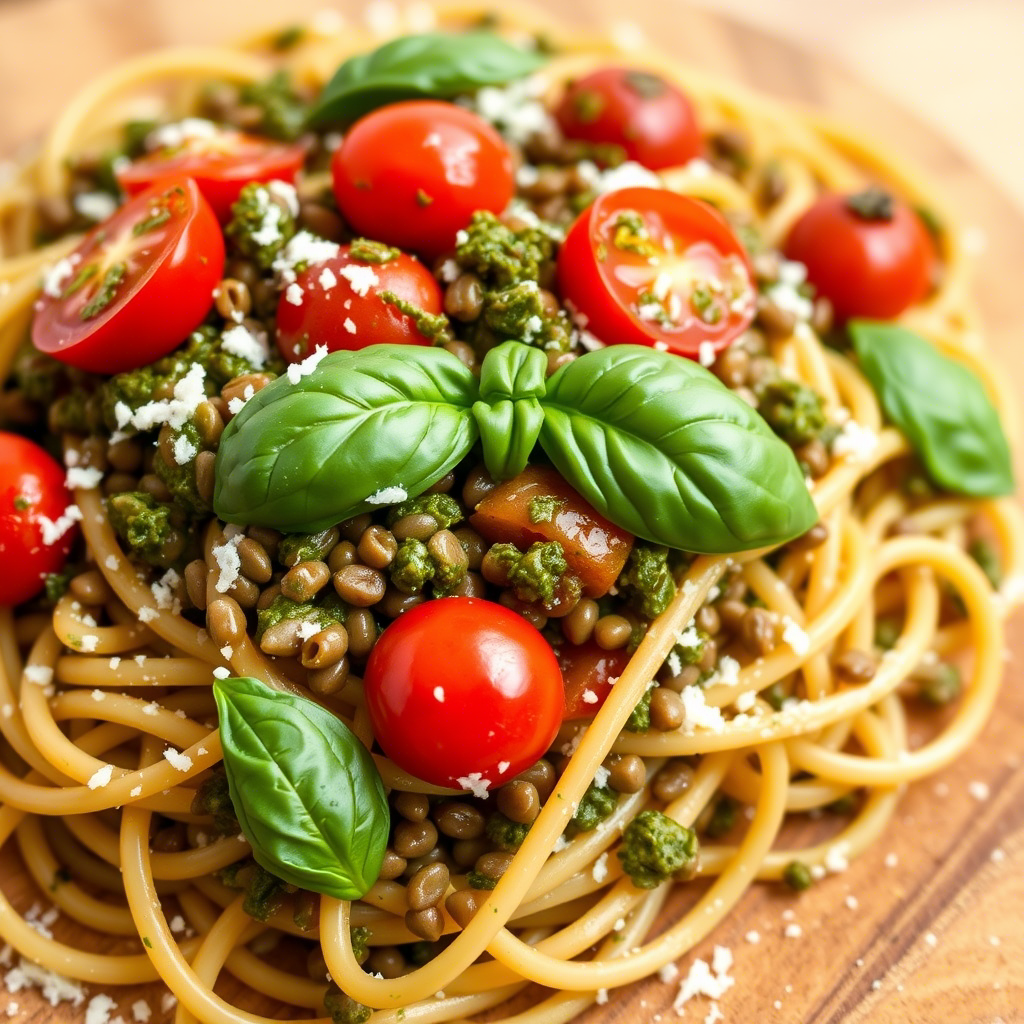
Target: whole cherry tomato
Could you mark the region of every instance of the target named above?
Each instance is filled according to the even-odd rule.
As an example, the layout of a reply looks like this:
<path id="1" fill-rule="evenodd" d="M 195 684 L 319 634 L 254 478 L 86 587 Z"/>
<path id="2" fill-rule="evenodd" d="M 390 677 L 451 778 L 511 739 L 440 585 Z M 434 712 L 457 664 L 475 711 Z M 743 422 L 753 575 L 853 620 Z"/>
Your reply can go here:
<path id="1" fill-rule="evenodd" d="M 622 147 L 629 158 L 653 170 L 684 164 L 701 154 L 701 138 L 695 112 L 688 98 L 677 88 L 659 76 L 646 71 L 620 68 L 604 68 L 575 81 L 568 86 L 556 110 L 556 119 L 566 137 L 599 144 L 614 144 Z"/>
<path id="2" fill-rule="evenodd" d="M 118 182 L 127 194 L 134 195 L 167 178 L 191 177 L 222 223 L 231 218 L 231 207 L 246 183 L 279 180 L 292 184 L 303 164 L 305 151 L 300 145 L 282 143 L 215 126 L 210 122 L 192 119 L 182 125 L 206 126 L 203 131 L 180 129 L 169 142 L 134 161 L 117 173 Z"/>
<path id="3" fill-rule="evenodd" d="M 387 250 L 372 243 L 358 242 L 350 246 L 342 246 L 337 256 L 309 267 L 299 275 L 296 282 L 282 293 L 277 313 L 277 342 L 283 356 L 290 361 L 301 360 L 319 345 L 324 345 L 331 351 L 360 349 L 378 343 L 430 345 L 431 341 L 420 332 L 413 318 L 380 294 L 385 291 L 427 314 L 441 314 L 442 297 L 438 284 L 427 268 L 411 255 L 400 253 L 381 262 L 367 262 L 359 258 L 361 246 Z"/>
<path id="4" fill-rule="evenodd" d="M 557 274 L 561 295 L 586 317 L 586 329 L 606 344 L 626 343 L 653 345 L 707 363 L 749 326 L 756 310 L 756 292 L 744 248 L 724 218 L 710 206 L 698 200 L 663 189 L 628 188 L 601 195 L 573 224 L 558 255 Z"/>
<path id="5" fill-rule="evenodd" d="M 160 182 L 127 202 L 105 222 L 95 227 L 76 249 L 47 274 L 32 325 L 32 339 L 37 349 L 66 363 L 91 372 L 112 374 L 149 364 L 176 348 L 203 320 L 213 303 L 213 291 L 222 276 L 225 252 L 222 234 L 214 213 L 191 178 Z"/>
<path id="6" fill-rule="evenodd" d="M 612 687 L 627 666 L 631 656 L 623 649 L 605 650 L 592 640 L 580 645 L 564 644 L 558 650 L 558 659 L 564 677 L 565 704 L 564 721 L 593 717 L 600 710 L 611 691 Z"/>
<path id="7" fill-rule="evenodd" d="M 472 788 L 472 784 L 497 787 L 537 761 L 549 747 L 563 718 L 563 685 L 558 663 L 550 646 L 533 626 L 504 606 L 481 599 L 456 597 L 428 601 L 406 612 L 385 629 L 369 656 L 364 677 L 364 692 L 376 738 L 387 755 L 402 769 L 421 779 L 442 786 Z"/>
<path id="8" fill-rule="evenodd" d="M 46 451 L 26 438 L 0 431 L 0 566 L 0 605 L 16 605 L 33 597 L 43 589 L 45 575 L 61 571 L 77 533 L 73 520 L 62 519 L 73 499 L 65 484 L 65 471 Z"/>
<path id="9" fill-rule="evenodd" d="M 824 194 L 803 213 L 790 230 L 784 249 L 786 257 L 807 265 L 808 282 L 831 301 L 838 318 L 863 317 L 891 319 L 925 297 L 930 289 L 937 254 L 931 239 L 917 215 L 908 206 L 875 186 L 855 195 Z"/>
<path id="10" fill-rule="evenodd" d="M 332 159 L 333 189 L 342 215 L 358 233 L 433 258 L 454 246 L 457 231 L 467 226 L 474 211 L 487 210 L 500 214 L 515 193 L 511 153 L 499 134 L 476 114 L 453 104 L 424 99 L 390 104 L 363 117 L 352 126 Z"/>

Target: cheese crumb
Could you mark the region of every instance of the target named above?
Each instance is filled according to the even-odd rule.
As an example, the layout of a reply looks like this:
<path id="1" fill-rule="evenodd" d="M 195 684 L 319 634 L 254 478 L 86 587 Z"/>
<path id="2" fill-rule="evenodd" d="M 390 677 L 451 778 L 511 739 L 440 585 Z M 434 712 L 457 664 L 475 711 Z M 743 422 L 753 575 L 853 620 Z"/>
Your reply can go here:
<path id="1" fill-rule="evenodd" d="M 725 947 L 715 946 L 711 965 L 699 958 L 691 964 L 687 977 L 681 982 L 679 992 L 673 1003 L 673 1007 L 677 1014 L 682 1015 L 685 1004 L 697 995 L 702 995 L 714 1000 L 720 999 L 735 983 L 735 979 L 728 974 L 733 962 L 731 951 Z"/>
<path id="2" fill-rule="evenodd" d="M 312 374 L 321 361 L 329 354 L 326 345 L 317 345 L 314 352 L 298 363 L 290 363 L 287 368 L 287 375 L 289 380 L 293 385 L 298 384 L 302 377 Z"/>
<path id="3" fill-rule="evenodd" d="M 664 965 L 659 969 L 658 974 L 659 980 L 665 983 L 671 983 L 679 976 L 679 969 L 675 963 L 669 963 Z"/>
<path id="4" fill-rule="evenodd" d="M 846 457 L 855 462 L 868 462 L 872 456 L 879 443 L 878 435 L 872 429 L 862 426 L 850 416 L 842 425 L 839 433 L 833 442 L 832 451 L 834 455 Z"/>
<path id="5" fill-rule="evenodd" d="M 87 785 L 90 790 L 106 787 L 111 780 L 114 768 L 113 764 L 107 764 L 97 770 L 88 781 Z"/>
<path id="6" fill-rule="evenodd" d="M 43 514 L 36 514 L 36 521 L 40 526 L 42 537 L 42 541 L 45 546 L 51 546 L 63 537 L 72 527 L 74 523 L 82 520 L 82 512 L 77 505 L 72 504 L 67 506 L 61 516 L 55 520 L 51 520 Z"/>
<path id="7" fill-rule="evenodd" d="M 182 772 L 186 772 L 192 769 L 193 763 L 192 759 L 187 755 L 180 752 L 175 747 L 169 747 L 163 751 L 163 757 L 176 769 Z"/>
<path id="8" fill-rule="evenodd" d="M 849 865 L 848 855 L 850 851 L 850 847 L 848 842 L 842 841 L 830 847 L 827 851 L 824 860 L 824 865 L 827 871 L 834 873 L 841 873 L 848 869 Z"/>
<path id="9" fill-rule="evenodd" d="M 990 787 L 985 783 L 981 781 L 972 781 L 967 787 L 970 795 L 976 800 L 980 802 L 988 801 L 990 794 Z"/>
<path id="10" fill-rule="evenodd" d="M 357 328 L 355 323 L 350 317 L 346 317 L 343 323 L 344 329 L 349 333 L 353 334 L 357 333 Z"/>
<path id="11" fill-rule="evenodd" d="M 785 616 L 782 621 L 784 626 L 781 636 L 783 642 L 787 643 L 796 654 L 802 657 L 806 655 L 810 648 L 810 640 L 809 635 L 791 616 Z"/>
<path id="12" fill-rule="evenodd" d="M 139 999 L 132 1004 L 131 1009 L 133 1019 L 140 1024 L 144 1024 L 151 1018 L 151 1009 L 149 1003 L 143 999 Z M 171 930 L 174 931 L 174 924 L 181 921 L 181 926 L 178 930 L 183 930 L 185 924 L 179 914 L 171 921 Z"/>
<path id="13" fill-rule="evenodd" d="M 220 679 L 225 679 L 231 676 L 231 672 L 228 668 L 221 667 L 214 668 L 212 673 L 215 678 Z"/>
<path id="14" fill-rule="evenodd" d="M 213 547 L 212 551 L 214 559 L 220 570 L 214 588 L 220 593 L 226 593 L 241 576 L 241 563 L 237 548 L 245 537 L 239 534 L 228 539 L 223 543 Z"/>
<path id="15" fill-rule="evenodd" d="M 263 369 L 270 355 L 267 337 L 264 332 L 254 333 L 241 323 L 227 328 L 221 336 L 221 346 L 223 350 L 247 361 L 257 369 Z"/>
<path id="16" fill-rule="evenodd" d="M 354 263 L 345 265 L 338 270 L 339 275 L 346 280 L 355 294 L 360 297 L 365 297 L 368 293 L 370 288 L 380 283 L 378 276 L 372 267 Z"/>
<path id="17" fill-rule="evenodd" d="M 467 776 L 459 777 L 456 780 L 463 789 L 470 792 L 479 799 L 487 799 L 491 781 L 483 777 L 481 772 L 471 772 Z"/>
<path id="18" fill-rule="evenodd" d="M 594 863 L 592 871 L 592 876 L 595 882 L 602 883 L 607 879 L 609 873 L 608 864 L 608 852 L 604 851 Z"/>
<path id="19" fill-rule="evenodd" d="M 745 938 L 746 941 L 751 944 L 758 944 L 761 938 L 759 932 L 755 930 L 751 930 L 746 933 Z"/>
<path id="20" fill-rule="evenodd" d="M 592 690 L 586 687 L 582 694 L 582 699 L 585 704 L 594 704 L 598 702 L 599 698 L 597 694 Z"/>
<path id="21" fill-rule="evenodd" d="M 30 664 L 25 666 L 23 673 L 23 678 L 27 681 L 42 686 L 47 686 L 52 682 L 53 674 L 53 670 L 51 666 Z"/>
<path id="22" fill-rule="evenodd" d="M 698 686 L 686 686 L 680 693 L 685 713 L 684 732 L 688 735 L 692 735 L 696 729 L 704 729 L 717 733 L 724 731 L 725 722 L 720 709 L 707 705 L 704 691 Z"/>
<path id="23" fill-rule="evenodd" d="M 375 505 L 387 505 L 400 503 L 408 497 L 407 491 L 402 487 L 398 485 L 385 487 L 370 495 L 365 499 L 368 504 Z"/>
<path id="24" fill-rule="evenodd" d="M 800 938 L 803 934 L 801 926 L 795 923 L 791 923 L 786 925 L 784 932 L 785 937 L 790 938 Z"/>
<path id="25" fill-rule="evenodd" d="M 142 792 L 142 785 L 137 785 L 130 790 L 130 797 L 135 798 L 141 796 Z"/>
<path id="26" fill-rule="evenodd" d="M 100 993 L 93 997 L 88 1004 L 85 1016 L 85 1024 L 107 1024 L 110 1020 L 110 1014 L 117 1004 L 110 996 Z"/>
<path id="27" fill-rule="evenodd" d="M 149 606 L 140 606 L 137 612 L 137 616 L 140 622 L 147 623 L 153 621 L 159 617 L 159 612 L 155 609 Z"/>
<path id="28" fill-rule="evenodd" d="M 94 467 L 75 467 L 68 468 L 66 476 L 66 483 L 68 488 L 96 489 L 103 477 L 103 471 Z"/>
<path id="29" fill-rule="evenodd" d="M 713 343 L 709 341 L 703 341 L 699 343 L 698 355 L 699 361 L 701 366 L 707 368 L 713 365 L 716 359 L 715 349 Z"/>
<path id="30" fill-rule="evenodd" d="M 603 1005 L 608 1003 L 609 999 L 608 991 L 605 987 L 597 990 L 595 1000 L 598 1005 Z"/>
<path id="31" fill-rule="evenodd" d="M 117 571 L 120 565 L 120 561 L 116 555 L 110 554 L 105 559 L 104 564 L 107 569 L 111 571 Z"/>

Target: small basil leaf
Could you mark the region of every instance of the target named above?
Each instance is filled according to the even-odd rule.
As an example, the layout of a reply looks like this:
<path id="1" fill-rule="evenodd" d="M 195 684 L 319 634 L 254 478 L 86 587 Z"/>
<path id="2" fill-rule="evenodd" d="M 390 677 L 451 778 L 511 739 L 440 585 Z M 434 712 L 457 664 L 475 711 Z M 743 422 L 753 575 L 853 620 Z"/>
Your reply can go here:
<path id="1" fill-rule="evenodd" d="M 385 790 L 371 755 L 344 723 L 314 702 L 290 693 L 272 690 L 254 678 L 227 678 L 214 683 L 229 792 L 239 822 L 258 863 L 273 874 L 304 889 L 346 900 L 360 899 L 378 879 L 386 848 L 390 819 Z"/>
<path id="2" fill-rule="evenodd" d="M 541 350 L 511 340 L 498 346 L 486 353 L 481 367 L 480 398 L 474 405 L 472 412 L 478 426 L 484 462 L 494 480 L 508 479 L 522 472 L 535 445 L 544 419 L 544 413 L 538 401 L 545 393 L 547 358 Z"/>
<path id="3" fill-rule="evenodd" d="M 272 382 L 252 398 L 224 431 L 217 456 L 214 510 L 226 522 L 266 526 L 292 533 L 317 532 L 350 517 L 420 494 L 463 459 L 476 440 L 477 430 L 470 409 L 477 395 L 477 379 L 457 358 L 443 349 L 404 345 L 376 345 L 354 352 L 336 352 L 324 358 L 314 370 L 293 385 L 286 375 Z"/>
<path id="4" fill-rule="evenodd" d="M 308 117 L 308 123 L 349 122 L 378 107 L 402 99 L 418 97 L 450 98 L 486 85 L 503 84 L 531 73 L 543 63 L 543 58 L 537 54 L 512 45 L 500 37 L 486 32 L 467 32 L 462 34 L 431 33 L 405 36 L 386 43 L 374 51 L 349 58 L 337 70 Z"/>
<path id="5" fill-rule="evenodd" d="M 648 541 L 693 552 L 726 553 L 782 543 L 806 531 L 818 517 L 794 455 L 750 406 L 694 362 L 645 347 L 616 345 L 585 355 L 563 367 L 548 380 L 540 444 L 564 478 L 610 521 Z"/>
<path id="6" fill-rule="evenodd" d="M 1007 495 L 1014 491 L 1012 457 L 995 408 L 977 375 L 964 365 L 942 353 L 933 344 L 904 328 L 890 323 L 854 320 L 848 326 L 861 367 L 876 393 L 884 411 L 921 458 L 932 480 L 950 492 L 980 497 Z"/>

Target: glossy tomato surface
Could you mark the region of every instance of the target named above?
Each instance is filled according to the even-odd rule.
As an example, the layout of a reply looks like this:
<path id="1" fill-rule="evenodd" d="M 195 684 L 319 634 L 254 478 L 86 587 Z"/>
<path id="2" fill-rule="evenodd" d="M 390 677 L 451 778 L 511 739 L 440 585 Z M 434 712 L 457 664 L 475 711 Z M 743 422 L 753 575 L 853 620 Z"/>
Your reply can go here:
<path id="1" fill-rule="evenodd" d="M 586 329 L 606 344 L 649 344 L 705 362 L 745 330 L 755 316 L 756 296 L 752 271 L 743 246 L 723 216 L 704 202 L 663 189 L 629 188 L 601 195 L 573 224 L 560 251 L 556 268 L 561 295 L 586 317 Z"/>
<path id="2" fill-rule="evenodd" d="M 202 322 L 213 303 L 213 291 L 222 276 L 225 252 L 220 225 L 192 179 L 161 182 L 130 200 L 84 239 L 80 246 L 47 275 L 32 325 L 32 339 L 37 349 L 79 369 L 110 375 L 149 364 L 178 346 Z"/>
<path id="3" fill-rule="evenodd" d="M 614 144 L 622 147 L 628 157 L 653 170 L 684 164 L 700 155 L 702 144 L 696 114 L 688 98 L 676 87 L 659 76 L 646 71 L 622 68 L 603 68 L 572 82 L 567 88 L 556 110 L 556 118 L 566 137 L 601 144 Z"/>
<path id="4" fill-rule="evenodd" d="M 611 691 L 612 687 L 627 666 L 631 656 L 623 649 L 605 650 L 592 640 L 580 645 L 564 644 L 558 650 L 558 660 L 563 672 L 565 699 L 564 720 L 571 720 L 593 717 L 603 705 Z"/>
<path id="5" fill-rule="evenodd" d="M 49 454 L 33 442 L 14 434 L 0 432 L 0 567 L 0 605 L 15 605 L 32 598 L 43 589 L 45 574 L 60 572 L 77 533 L 77 526 L 69 524 L 60 537 L 45 537 L 42 519 L 57 525 L 73 500 L 65 484 L 65 471 Z"/>
<path id="6" fill-rule="evenodd" d="M 279 143 L 231 129 L 211 127 L 209 133 L 186 135 L 175 145 L 163 146 L 134 161 L 117 173 L 118 182 L 128 195 L 135 195 L 156 183 L 183 176 L 192 177 L 222 224 L 231 218 L 231 205 L 236 201 L 243 186 L 248 183 L 276 180 L 293 183 L 303 164 L 305 151 L 301 145 Z"/>
<path id="7" fill-rule="evenodd" d="M 386 628 L 371 653 L 364 676 L 365 695 L 376 738 L 387 755 L 403 770 L 434 784 L 460 788 L 462 779 L 486 780 L 494 789 L 537 761 L 549 747 L 563 718 L 563 685 L 558 663 L 550 646 L 533 626 L 504 606 L 481 599 L 456 597 L 428 601 L 408 611 Z"/>
<path id="8" fill-rule="evenodd" d="M 819 198 L 793 225 L 784 247 L 786 257 L 807 265 L 807 280 L 831 302 L 839 319 L 854 317 L 892 319 L 929 293 L 936 259 L 934 245 L 917 215 L 905 204 L 890 197 L 877 203 L 878 217 L 856 212 L 866 208 L 858 198 L 829 193 Z"/>
<path id="9" fill-rule="evenodd" d="M 413 256 L 403 253 L 384 262 L 366 263 L 352 256 L 349 246 L 342 246 L 338 256 L 308 268 L 297 277 L 296 287 L 284 290 L 279 302 L 277 318 L 277 341 L 282 355 L 291 362 L 301 360 L 321 344 L 331 351 L 354 350 L 381 343 L 430 345 L 431 341 L 419 331 L 413 318 L 380 295 L 388 292 L 428 314 L 442 313 L 442 293 L 431 272 Z"/>
<path id="10" fill-rule="evenodd" d="M 361 234 L 433 259 L 454 246 L 457 231 L 466 227 L 476 209 L 501 213 L 514 194 L 512 155 L 498 133 L 476 114 L 453 104 L 429 100 L 400 102 L 380 108 L 354 123 L 332 159 L 333 188 L 342 216 Z"/>

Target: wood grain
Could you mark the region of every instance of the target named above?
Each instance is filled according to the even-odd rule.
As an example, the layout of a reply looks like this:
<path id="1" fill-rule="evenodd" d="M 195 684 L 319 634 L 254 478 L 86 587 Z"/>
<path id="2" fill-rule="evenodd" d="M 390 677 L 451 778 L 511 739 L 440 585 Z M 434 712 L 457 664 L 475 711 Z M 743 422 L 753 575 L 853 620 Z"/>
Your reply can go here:
<path id="1" fill-rule="evenodd" d="M 782 1024 L 1024 1024 L 1024 765 L 1021 754 L 1024 725 L 1024 629 L 1019 620 L 1009 634 L 1006 680 L 997 709 L 980 740 L 959 762 L 940 775 L 908 788 L 887 837 L 843 874 L 833 875 L 797 899 L 770 885 L 754 888 L 713 936 L 679 964 L 685 974 L 694 954 L 709 960 L 714 943 L 734 951 L 736 985 L 720 1002 L 727 1021 Z M 671 3 L 640 0 L 629 5 L 630 17 L 670 53 L 774 94 L 827 109 L 862 127 L 924 166 L 985 246 L 978 256 L 977 291 L 992 349 L 1017 382 L 1024 382 L 1024 305 L 1020 301 L 1019 273 L 1024 261 L 1024 219 L 967 159 L 929 129 L 827 60 L 745 27 Z M 324 5 L 316 0 L 260 0 L 214 4 L 206 0 L 10 0 L 0 7 L 0 153 L 29 138 L 59 110 L 64 98 L 85 79 L 120 57 L 168 42 L 225 40 L 245 25 L 294 20 Z M 654 981 L 619 993 L 583 1017 L 587 1024 L 636 1024 L 675 1017 L 670 1008 L 675 987 Z M 606 0 L 588 3 L 586 16 L 572 0 L 548 0 L 544 8 L 591 26 L 621 20 L 623 5 Z M 20 993 L 15 1023 L 82 1020 L 82 1012 L 52 1011 L 31 994 Z M 23 909 L 40 896 L 25 883 L 9 847 L 0 858 L 0 875 Z M 783 936 L 787 908 L 803 931 L 800 939 Z M 699 1000 L 688 1005 L 685 1020 L 703 1020 L 709 1007 Z M 40 77 L 34 55 L 43 52 L 59 56 Z M 970 795 L 971 782 L 990 787 L 986 801 Z M 132 991 L 119 1000 L 123 1016 L 140 993 Z M 744 938 L 754 929 L 761 938 L 755 946 Z M 354 18 L 356 4 L 336 5 Z"/>

